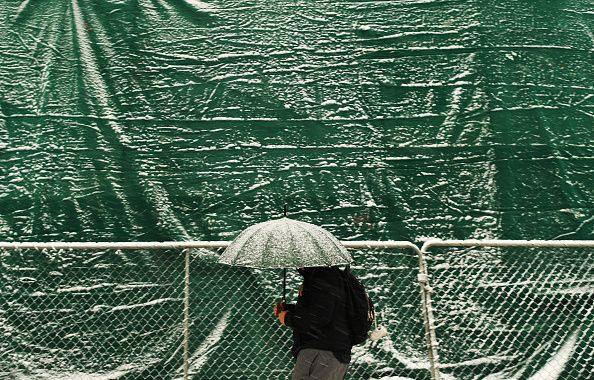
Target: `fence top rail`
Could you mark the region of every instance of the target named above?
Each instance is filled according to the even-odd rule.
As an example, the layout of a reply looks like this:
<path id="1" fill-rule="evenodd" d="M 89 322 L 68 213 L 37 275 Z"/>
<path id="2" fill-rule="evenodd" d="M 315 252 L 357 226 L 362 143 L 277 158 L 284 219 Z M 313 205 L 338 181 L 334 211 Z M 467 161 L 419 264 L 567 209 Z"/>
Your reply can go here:
<path id="1" fill-rule="evenodd" d="M 423 243 L 421 250 L 425 252 L 431 247 L 472 247 L 476 246 L 481 247 L 491 247 L 544 248 L 594 248 L 594 240 L 529 240 L 481 239 L 453 240 L 429 239 Z"/>
<path id="2" fill-rule="evenodd" d="M 72 249 L 83 250 L 106 250 L 111 249 L 118 250 L 167 249 L 176 250 L 205 248 L 212 249 L 225 248 L 231 243 L 228 241 L 171 241 L 167 242 L 0 242 L 0 249 L 23 249 L 46 250 L 68 250 Z"/>
<path id="3" fill-rule="evenodd" d="M 106 250 L 110 249 L 121 250 L 132 250 L 169 249 L 173 250 L 194 249 L 218 249 L 228 247 L 232 241 L 170 241 L 166 242 L 0 242 L 0 249 L 6 249 L 10 250 L 21 249 L 48 250 L 68 250 L 72 249 L 85 250 Z M 424 253 L 431 247 L 506 247 L 559 248 L 594 248 L 594 240 L 513 240 L 481 239 L 455 240 L 444 240 L 431 238 L 424 241 L 421 249 Z M 418 253 L 420 251 L 417 245 L 408 241 L 373 241 L 340 241 L 346 248 L 353 249 L 410 249 Z"/>
<path id="4" fill-rule="evenodd" d="M 176 250 L 205 248 L 212 249 L 226 248 L 230 245 L 231 241 L 171 241 L 167 242 L 0 242 L 0 249 L 16 250 L 21 249 L 48 250 L 68 250 L 72 249 L 85 250 L 105 250 L 109 249 L 120 250 L 132 250 L 167 249 Z M 407 241 L 340 241 L 346 248 L 355 249 L 394 249 L 398 248 L 407 249 L 418 251 L 418 247 L 412 243 Z"/>
<path id="5" fill-rule="evenodd" d="M 407 241 L 397 241 L 387 240 L 385 241 L 341 241 L 341 244 L 347 248 L 352 249 L 411 249 L 418 252 L 419 248 L 411 242 Z"/>

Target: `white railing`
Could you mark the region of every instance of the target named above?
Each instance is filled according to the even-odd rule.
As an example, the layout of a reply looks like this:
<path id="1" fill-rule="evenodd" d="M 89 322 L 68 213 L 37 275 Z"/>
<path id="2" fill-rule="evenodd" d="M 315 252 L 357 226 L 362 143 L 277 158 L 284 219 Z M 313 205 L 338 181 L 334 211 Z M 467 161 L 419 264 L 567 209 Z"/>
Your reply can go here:
<path id="1" fill-rule="evenodd" d="M 442 368 L 448 368 L 448 365 L 440 365 L 439 350 L 432 300 L 432 293 L 431 274 L 426 261 L 431 258 L 429 251 L 433 248 L 466 248 L 473 247 L 510 248 L 581 249 L 594 248 L 594 240 L 582 241 L 569 240 L 561 241 L 533 240 L 452 240 L 426 239 L 420 247 L 408 241 L 342 241 L 343 245 L 349 249 L 366 250 L 380 250 L 402 249 L 414 252 L 418 257 L 418 282 L 420 293 L 420 302 L 423 318 L 428 364 L 432 379 L 437 380 L 441 379 Z M 227 247 L 231 242 L 225 241 L 188 241 L 184 242 L 0 242 L 0 251 L 21 250 L 51 251 L 74 250 L 96 251 L 107 250 L 168 250 L 183 251 L 185 260 L 184 267 L 183 308 L 183 379 L 189 379 L 192 374 L 190 366 L 190 277 L 191 251 L 197 249 L 219 249 Z M 594 346 L 589 348 L 594 351 Z"/>

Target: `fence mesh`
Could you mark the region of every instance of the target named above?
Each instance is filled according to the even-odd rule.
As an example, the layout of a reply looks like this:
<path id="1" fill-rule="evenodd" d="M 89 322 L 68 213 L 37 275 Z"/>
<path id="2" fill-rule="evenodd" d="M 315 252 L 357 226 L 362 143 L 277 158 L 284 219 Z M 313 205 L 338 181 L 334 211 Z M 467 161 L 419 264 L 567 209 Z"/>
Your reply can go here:
<path id="1" fill-rule="evenodd" d="M 207 255 L 193 255 L 191 269 L 191 312 L 192 330 L 190 372 L 196 379 L 288 379 L 294 363 L 289 353 L 292 339 L 290 330 L 279 325 L 272 313 L 272 307 L 282 296 L 282 271 L 224 267 Z M 413 379 L 427 379 L 426 353 L 417 281 L 418 261 L 416 254 L 408 252 L 353 251 L 357 264 L 353 270 L 363 281 L 375 302 L 380 313 L 380 320 L 390 331 L 390 337 L 376 343 L 369 342 L 354 349 L 349 378 L 354 379 L 386 378 L 392 376 L 406 376 Z M 295 302 L 301 279 L 295 270 L 288 270 L 287 289 L 287 302 Z"/>
<path id="2" fill-rule="evenodd" d="M 0 329 L 0 379 L 183 379 L 184 349 L 183 342 L 185 265 L 183 251 L 57 251 L 1 250 Z M 282 270 L 257 270 L 225 266 L 217 263 L 218 253 L 206 250 L 191 250 L 190 255 L 189 278 L 189 378 L 197 379 L 288 379 L 294 362 L 289 352 L 291 341 L 290 329 L 280 326 L 272 314 L 272 307 L 282 294 Z M 379 322 L 387 326 L 391 335 L 377 343 L 368 342 L 354 349 L 349 379 L 359 379 L 403 377 L 414 379 L 429 379 L 417 280 L 418 257 L 412 252 L 376 251 L 353 251 L 357 264 L 352 268 L 369 290 L 379 313 Z M 295 302 L 301 279 L 295 270 L 288 270 L 287 297 L 289 302 Z"/>
<path id="3" fill-rule="evenodd" d="M 433 306 L 439 343 L 440 366 L 445 378 L 468 379 L 576 379 L 585 380 L 594 378 L 594 320 L 593 316 L 594 298 L 594 250 L 590 249 L 478 248 L 469 249 L 449 248 L 432 248 L 429 268 L 433 289 Z"/>
<path id="4" fill-rule="evenodd" d="M 62 379 L 93 378 L 89 375 L 102 374 L 103 378 L 119 378 L 126 374 L 139 373 L 138 378 L 167 378 L 170 366 L 181 366 L 181 358 L 174 355 L 182 340 L 183 292 L 183 261 L 179 252 L 163 251 L 98 251 L 1 251 L 0 330 L 0 375 L 10 379 Z"/>
<path id="5" fill-rule="evenodd" d="M 185 253 L 173 250 L 97 251 L 7 250 L 0 253 L 0 379 L 76 379 L 95 380 L 118 379 L 182 379 L 184 372 L 184 317 Z M 582 249 L 467 249 L 433 248 L 428 259 L 443 379 L 554 379 L 587 380 L 592 378 L 594 343 L 594 251 Z M 279 325 L 272 314 L 272 306 L 282 294 L 282 270 L 254 270 L 217 264 L 218 252 L 192 249 L 189 253 L 189 324 L 188 359 L 189 379 L 288 379 L 293 365 L 289 350 L 291 343 L 291 330 Z M 418 280 L 418 258 L 415 252 L 394 250 L 360 250 L 352 252 L 356 263 L 352 269 L 366 286 L 377 307 L 379 322 L 388 328 L 389 334 L 385 339 L 354 348 L 348 379 L 425 380 L 430 378 Z M 295 301 L 301 279 L 296 271 L 288 270 L 288 302 Z"/>

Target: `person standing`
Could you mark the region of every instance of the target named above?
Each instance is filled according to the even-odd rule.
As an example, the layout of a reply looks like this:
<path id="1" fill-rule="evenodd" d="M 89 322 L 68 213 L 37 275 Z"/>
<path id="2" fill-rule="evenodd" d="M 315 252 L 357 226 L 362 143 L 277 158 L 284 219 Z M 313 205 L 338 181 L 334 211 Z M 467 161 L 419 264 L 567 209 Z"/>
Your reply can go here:
<path id="1" fill-rule="evenodd" d="M 293 343 L 291 351 L 296 360 L 292 380 L 307 380 L 311 379 L 330 380 L 341 380 L 345 378 L 351 358 L 352 341 L 347 316 L 345 286 L 341 271 L 337 266 L 331 267 L 314 267 L 297 269 L 303 277 L 303 281 L 296 304 L 275 304 L 274 313 L 282 325 L 290 327 L 293 332 Z"/>

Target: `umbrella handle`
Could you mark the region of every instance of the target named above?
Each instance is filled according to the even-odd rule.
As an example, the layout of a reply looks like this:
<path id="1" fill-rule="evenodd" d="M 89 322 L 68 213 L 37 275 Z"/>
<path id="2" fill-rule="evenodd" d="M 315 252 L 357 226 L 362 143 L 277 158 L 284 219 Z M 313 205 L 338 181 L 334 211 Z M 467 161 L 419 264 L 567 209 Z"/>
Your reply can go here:
<path id="1" fill-rule="evenodd" d="M 283 291 L 282 302 L 285 303 L 286 303 L 286 275 L 287 271 L 286 268 L 283 268 Z"/>

